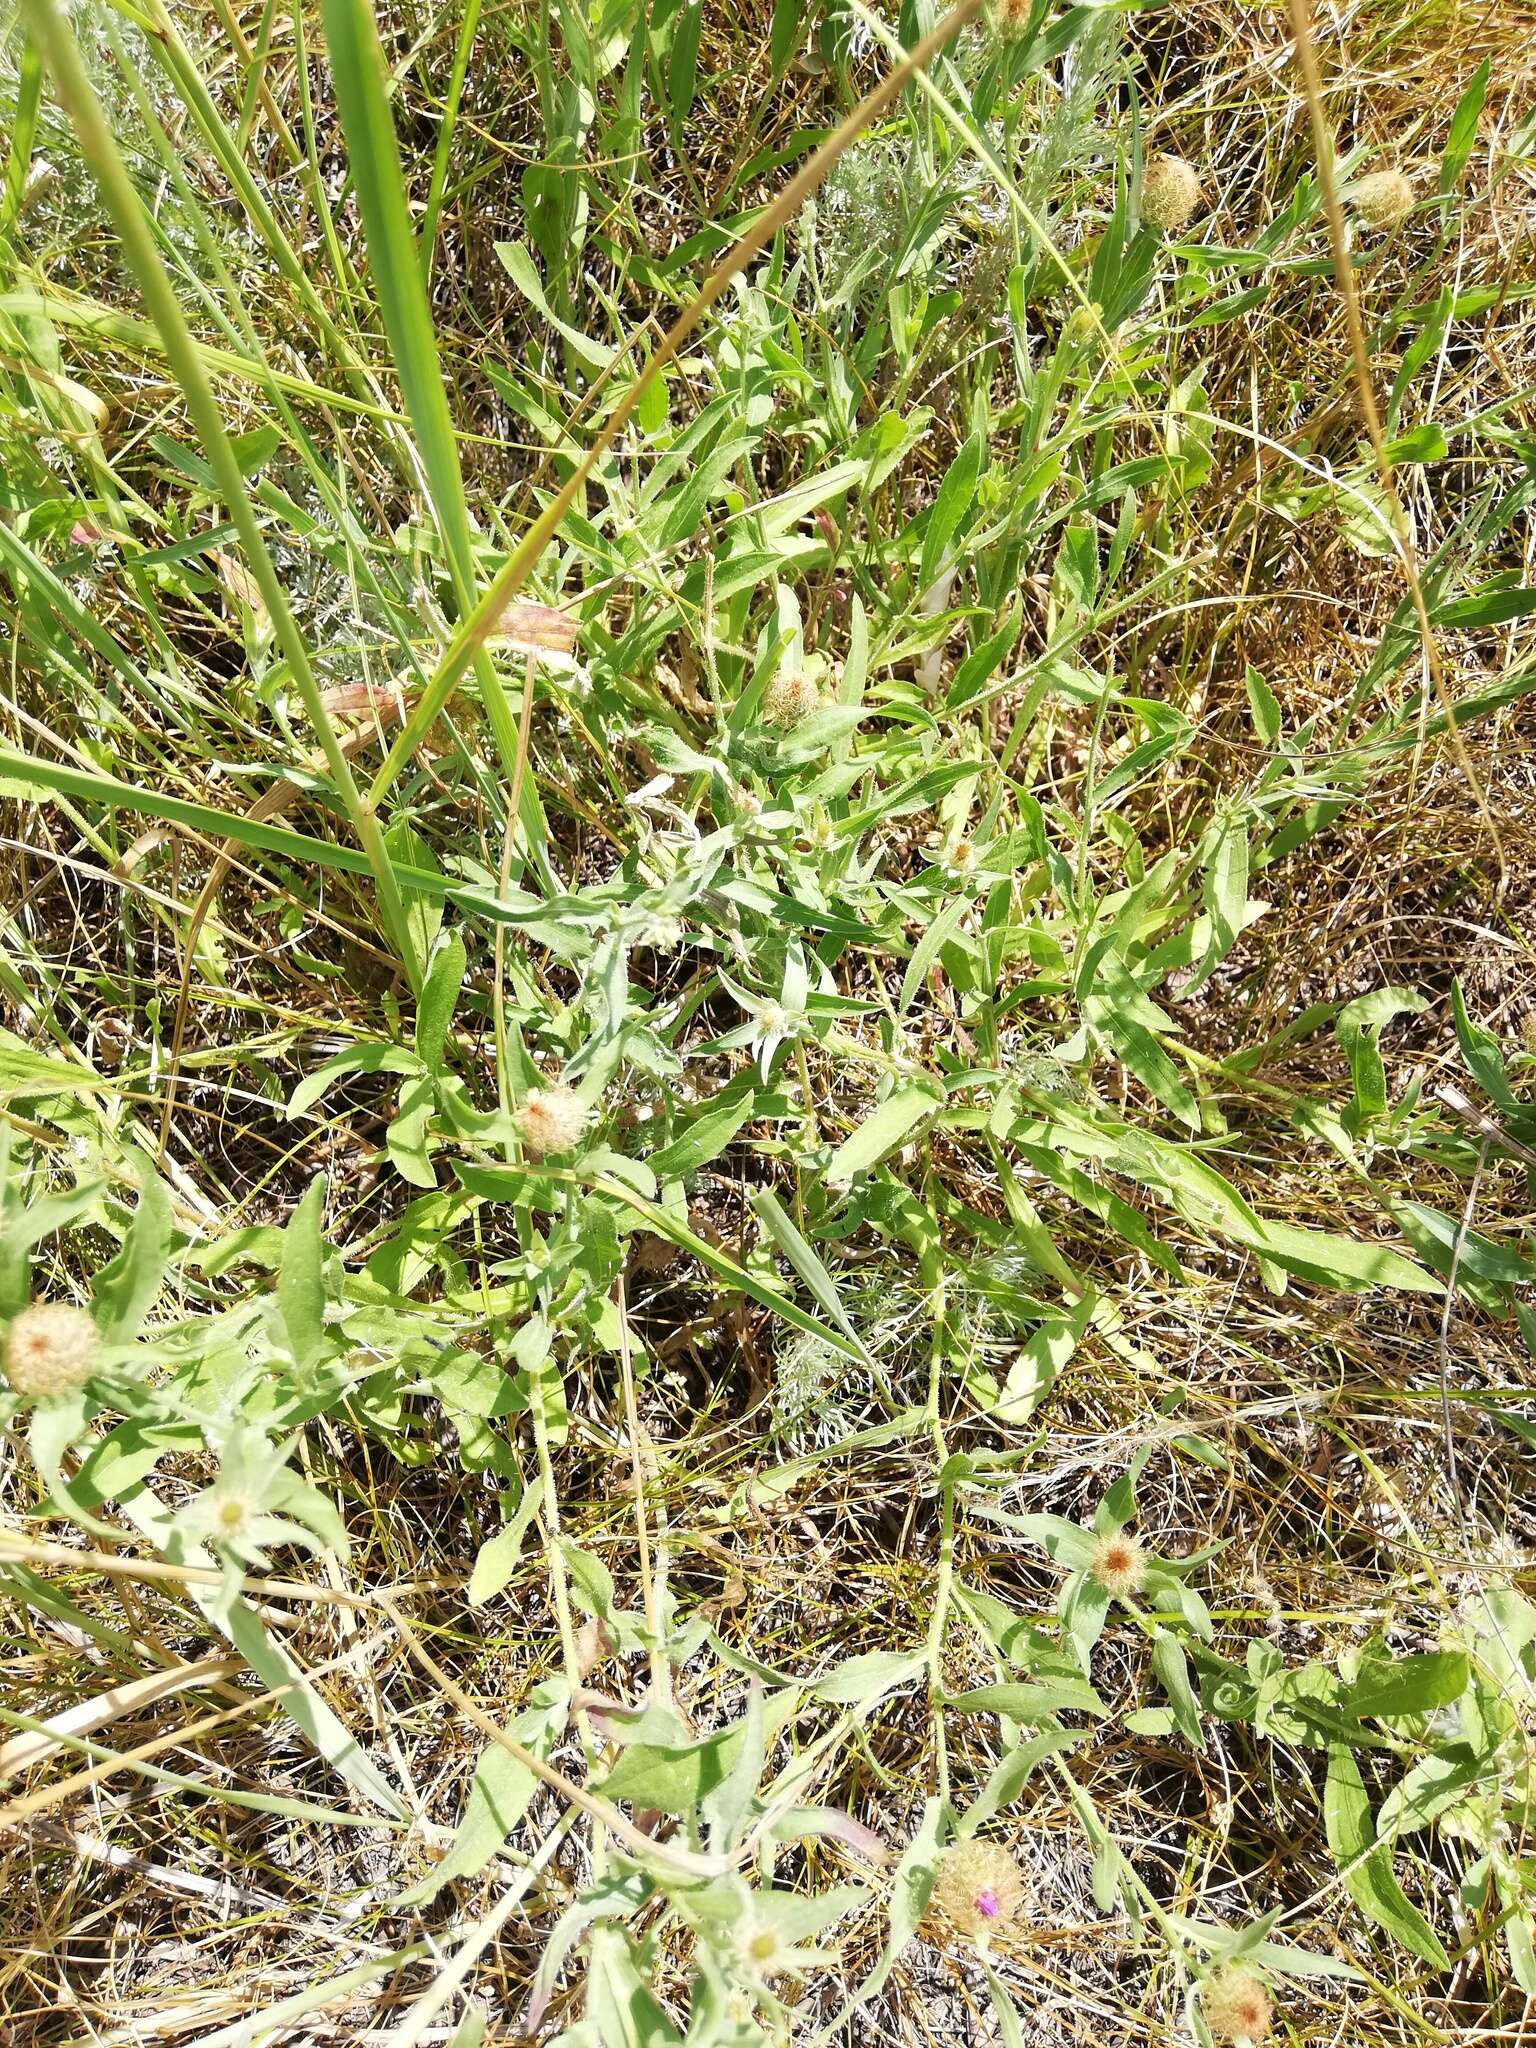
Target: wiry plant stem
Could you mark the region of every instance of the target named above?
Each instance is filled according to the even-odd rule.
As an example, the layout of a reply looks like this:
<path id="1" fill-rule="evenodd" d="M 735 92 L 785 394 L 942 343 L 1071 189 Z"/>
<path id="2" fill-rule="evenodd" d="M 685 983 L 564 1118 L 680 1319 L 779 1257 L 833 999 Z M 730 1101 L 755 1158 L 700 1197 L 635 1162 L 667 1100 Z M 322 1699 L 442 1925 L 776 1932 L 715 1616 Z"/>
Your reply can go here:
<path id="1" fill-rule="evenodd" d="M 1393 526 L 1398 556 L 1418 624 L 1425 663 L 1446 721 L 1447 735 L 1493 845 L 1502 879 L 1508 874 L 1504 848 L 1492 811 L 1460 734 L 1449 685 L 1439 653 L 1422 586 L 1411 526 L 1387 447 L 1376 402 L 1364 327 L 1349 254 L 1348 236 L 1334 169 L 1333 134 L 1324 103 L 1309 0 L 1289 0 L 1297 62 L 1306 96 L 1338 287 L 1343 302 L 1359 408 Z"/>

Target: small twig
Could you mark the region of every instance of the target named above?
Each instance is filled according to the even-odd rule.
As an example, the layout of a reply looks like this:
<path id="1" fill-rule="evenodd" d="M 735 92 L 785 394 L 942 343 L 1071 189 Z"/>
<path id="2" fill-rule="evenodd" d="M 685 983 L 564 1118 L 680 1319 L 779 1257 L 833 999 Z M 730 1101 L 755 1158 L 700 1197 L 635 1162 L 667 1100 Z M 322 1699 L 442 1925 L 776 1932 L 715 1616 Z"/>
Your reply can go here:
<path id="1" fill-rule="evenodd" d="M 1410 522 L 1387 448 L 1376 402 L 1364 326 L 1350 260 L 1347 230 L 1334 172 L 1332 131 L 1323 103 L 1321 77 L 1312 25 L 1310 0 L 1289 0 L 1297 61 L 1307 101 L 1337 283 L 1344 306 L 1359 407 L 1393 525 L 1399 559 L 1418 624 L 1426 666 L 1446 721 L 1447 735 L 1493 845 L 1499 868 L 1501 891 L 1509 874 L 1504 849 L 1489 803 L 1461 737 L 1449 684 L 1437 647 L 1422 586 Z"/>
<path id="2" fill-rule="evenodd" d="M 614 1835 L 644 1860 L 663 1862 L 691 1877 L 716 1877 L 731 1868 L 730 1859 L 700 1854 L 646 1834 L 609 1802 L 584 1789 L 508 1734 L 494 1719 L 470 1699 L 434 1659 L 388 1595 L 380 1594 L 375 1599 L 397 1626 L 410 1656 L 469 1721 L 558 1795 Z"/>
<path id="3" fill-rule="evenodd" d="M 1446 1464 L 1453 1504 L 1465 1545 L 1468 1534 L 1468 1524 L 1456 1453 L 1449 1395 L 1449 1332 L 1456 1282 L 1463 1248 L 1471 1227 L 1472 1218 L 1490 1148 L 1489 1140 L 1484 1137 L 1452 1249 L 1437 1340 L 1439 1371 L 1438 1386 Z"/>

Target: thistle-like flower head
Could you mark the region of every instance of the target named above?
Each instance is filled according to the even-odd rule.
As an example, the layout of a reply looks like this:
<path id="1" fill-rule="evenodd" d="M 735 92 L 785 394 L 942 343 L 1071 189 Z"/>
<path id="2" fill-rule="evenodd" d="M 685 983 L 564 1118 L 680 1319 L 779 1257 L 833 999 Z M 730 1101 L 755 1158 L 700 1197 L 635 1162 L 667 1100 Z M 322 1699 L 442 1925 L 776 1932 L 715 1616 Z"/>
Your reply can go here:
<path id="1" fill-rule="evenodd" d="M 85 1311 L 65 1303 L 36 1303 L 19 1312 L 6 1329 L 3 1351 L 4 1375 L 15 1393 L 28 1400 L 45 1400 L 74 1392 L 85 1385 L 95 1371 L 101 1347 L 96 1325 Z"/>
<path id="2" fill-rule="evenodd" d="M 1024 1902 L 1024 1881 L 1016 1859 L 998 1843 L 970 1838 L 952 1845 L 939 1859 L 932 1898 L 957 1930 L 982 1943 L 1011 1926 L 1018 1918 Z"/>
<path id="3" fill-rule="evenodd" d="M 1219 1971 L 1204 1986 L 1201 1993 L 1202 2007 L 1212 2034 L 1219 2040 L 1235 2043 L 1261 2043 L 1269 2033 L 1272 2016 L 1272 2001 L 1266 1985 L 1256 1972 L 1235 1964 Z"/>
<path id="4" fill-rule="evenodd" d="M 768 684 L 762 697 L 762 718 L 765 725 L 785 731 L 795 728 L 821 706 L 820 692 L 813 677 L 801 670 L 792 670 L 776 675 Z"/>
<path id="5" fill-rule="evenodd" d="M 580 1140 L 588 1120 L 588 1111 L 574 1091 L 562 1084 L 530 1088 L 513 1116 L 513 1122 L 530 1157 L 537 1159 L 569 1150 Z"/>
<path id="6" fill-rule="evenodd" d="M 1203 197 L 1199 179 L 1193 167 L 1180 156 L 1164 153 L 1151 158 L 1144 170 L 1141 189 L 1140 212 L 1143 220 L 1160 231 L 1169 232 L 1182 228 L 1200 207 Z"/>
<path id="7" fill-rule="evenodd" d="M 1369 226 L 1388 229 L 1399 224 L 1412 212 L 1415 203 L 1415 190 L 1407 176 L 1398 169 L 1389 168 L 1365 176 L 1355 181 L 1349 189 L 1349 197 L 1356 212 Z"/>
<path id="8" fill-rule="evenodd" d="M 1127 1598 L 1135 1595 L 1144 1583 L 1146 1572 L 1146 1554 L 1137 1539 L 1122 1530 L 1101 1535 L 1096 1542 L 1088 1566 L 1089 1574 L 1113 1598 Z"/>

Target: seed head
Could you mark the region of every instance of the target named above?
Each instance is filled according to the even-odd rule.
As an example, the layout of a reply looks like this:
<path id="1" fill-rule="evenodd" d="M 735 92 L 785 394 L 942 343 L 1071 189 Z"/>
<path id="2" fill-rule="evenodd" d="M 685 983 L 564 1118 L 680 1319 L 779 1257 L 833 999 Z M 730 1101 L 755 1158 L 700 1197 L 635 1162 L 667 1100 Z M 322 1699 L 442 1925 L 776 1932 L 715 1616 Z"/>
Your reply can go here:
<path id="1" fill-rule="evenodd" d="M 933 1892 L 934 1901 L 959 1931 L 983 1943 L 1018 1919 L 1024 1902 L 1024 1881 L 1017 1862 L 1007 1850 L 995 1842 L 972 1839 L 953 1844 L 939 1859 Z"/>
<path id="2" fill-rule="evenodd" d="M 802 671 L 790 671 L 776 675 L 766 688 L 762 701 L 762 716 L 764 724 L 787 731 L 797 726 L 820 706 L 820 693 L 813 678 Z"/>
<path id="3" fill-rule="evenodd" d="M 571 1149 L 581 1137 L 588 1119 L 588 1112 L 574 1092 L 560 1083 L 547 1088 L 530 1088 L 512 1118 L 528 1154 L 535 1159 Z"/>
<path id="4" fill-rule="evenodd" d="M 1121 1531 L 1100 1536 L 1095 1544 L 1088 1567 L 1090 1575 L 1107 1592 L 1115 1598 L 1127 1598 L 1139 1591 L 1145 1579 L 1146 1559 L 1142 1546 L 1135 1538 Z"/>
<path id="5" fill-rule="evenodd" d="M 1146 165 L 1142 180 L 1140 210 L 1142 219 L 1160 231 L 1173 231 L 1183 227 L 1202 204 L 1203 195 L 1198 177 L 1193 167 L 1181 157 L 1167 153 L 1154 156 Z"/>
<path id="6" fill-rule="evenodd" d="M 1220 1971 L 1205 1984 L 1201 1991 L 1202 2006 L 1211 2032 L 1217 2039 L 1234 2043 L 1261 2043 L 1269 2033 L 1272 2015 L 1272 2003 L 1266 1984 L 1253 1972 L 1238 1965 Z"/>
<path id="7" fill-rule="evenodd" d="M 1398 169 L 1386 169 L 1368 175 L 1354 182 L 1350 190 L 1350 197 L 1355 210 L 1368 225 L 1379 228 L 1389 228 L 1398 225 L 1412 212 L 1415 202 L 1414 188 L 1407 176 Z"/>
<path id="8" fill-rule="evenodd" d="M 67 1303 L 38 1303 L 23 1310 L 11 1320 L 5 1336 L 3 1357 L 4 1373 L 13 1390 L 25 1399 L 42 1400 L 73 1392 L 86 1384 L 95 1370 L 99 1352 L 99 1336 L 90 1315 Z"/>

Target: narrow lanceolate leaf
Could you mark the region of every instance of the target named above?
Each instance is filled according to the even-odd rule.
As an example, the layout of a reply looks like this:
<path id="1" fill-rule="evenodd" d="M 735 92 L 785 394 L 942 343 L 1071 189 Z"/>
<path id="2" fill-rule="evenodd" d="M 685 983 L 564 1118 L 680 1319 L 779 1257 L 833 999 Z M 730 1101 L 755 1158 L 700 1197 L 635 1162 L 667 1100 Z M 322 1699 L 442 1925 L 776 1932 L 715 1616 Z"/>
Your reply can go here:
<path id="1" fill-rule="evenodd" d="M 1327 1839 L 1348 1893 L 1360 1910 L 1412 1953 L 1439 1968 L 1449 1968 L 1449 1959 L 1432 1927 L 1406 1897 L 1393 1874 L 1390 1850 L 1377 1842 L 1375 1826 L 1355 1755 L 1345 1744 L 1331 1744 L 1324 1800 Z"/>
<path id="2" fill-rule="evenodd" d="M 805 1282 L 819 1303 L 855 1347 L 860 1358 L 869 1363 L 869 1355 L 856 1329 L 843 1306 L 837 1287 L 822 1261 L 795 1226 L 771 1190 L 761 1189 L 753 1198 L 752 1205 L 772 1240 Z"/>
<path id="3" fill-rule="evenodd" d="M 286 1227 L 278 1283 L 278 1301 L 292 1356 L 299 1367 L 307 1367 L 317 1359 L 324 1345 L 324 1312 L 322 1217 L 325 1188 L 323 1176 L 316 1176 Z"/>
<path id="4" fill-rule="evenodd" d="M 388 75 L 371 9 L 364 0 L 323 0 L 321 11 L 352 174 L 367 237 L 370 273 L 448 557 L 466 574 L 470 574 L 471 538 L 462 479 L 444 380 L 409 211 L 388 98 Z"/>
<path id="5" fill-rule="evenodd" d="M 322 18 L 329 47 L 337 100 L 366 235 L 371 275 L 446 556 L 457 614 L 463 619 L 474 611 L 477 593 L 472 530 L 441 358 L 439 353 L 389 105 L 388 73 L 369 0 L 322 0 Z M 492 662 L 480 651 L 474 664 L 508 784 L 516 780 L 517 730 L 505 691 Z M 521 778 L 520 816 L 534 848 L 542 847 L 545 824 L 533 776 Z"/>
<path id="6" fill-rule="evenodd" d="M 935 1094 L 923 1086 L 910 1086 L 896 1090 L 867 1117 L 833 1155 L 825 1174 L 830 1186 L 846 1185 L 892 1150 L 928 1114 L 939 1105 Z"/>
<path id="7" fill-rule="evenodd" d="M 95 1320 L 104 1338 L 114 1343 L 134 1337 L 159 1288 L 171 1242 L 172 1214 L 169 1193 L 146 1161 L 139 1169 L 141 1185 L 140 1201 L 118 1256 L 96 1278 L 93 1288 Z"/>

